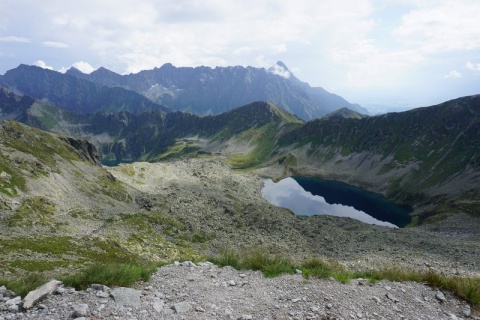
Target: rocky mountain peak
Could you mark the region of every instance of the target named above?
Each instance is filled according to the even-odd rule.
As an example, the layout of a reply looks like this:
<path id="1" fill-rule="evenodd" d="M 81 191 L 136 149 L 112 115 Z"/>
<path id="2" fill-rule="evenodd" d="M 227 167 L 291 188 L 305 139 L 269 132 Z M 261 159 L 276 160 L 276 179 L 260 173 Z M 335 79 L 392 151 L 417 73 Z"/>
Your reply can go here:
<path id="1" fill-rule="evenodd" d="M 103 75 L 113 75 L 118 76 L 118 74 L 104 67 L 101 67 L 96 70 L 92 72 L 92 74 Z"/>
<path id="2" fill-rule="evenodd" d="M 281 61 L 277 61 L 275 65 L 274 65 L 268 69 L 268 72 L 286 79 L 290 79 L 293 75 L 286 65 Z"/>
<path id="3" fill-rule="evenodd" d="M 65 73 L 65 74 L 74 76 L 79 77 L 77 76 L 82 76 L 83 74 L 83 72 L 82 72 L 78 69 L 74 67 L 70 67 Z"/>

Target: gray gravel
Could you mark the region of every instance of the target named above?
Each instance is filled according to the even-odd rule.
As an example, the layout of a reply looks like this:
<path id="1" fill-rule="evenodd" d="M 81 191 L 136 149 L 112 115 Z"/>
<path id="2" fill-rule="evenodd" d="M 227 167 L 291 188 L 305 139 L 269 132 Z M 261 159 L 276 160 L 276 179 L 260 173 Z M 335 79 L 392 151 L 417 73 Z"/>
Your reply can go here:
<path id="1" fill-rule="evenodd" d="M 181 319 L 436 319 L 466 319 L 467 310 L 470 319 L 480 319 L 477 315 L 471 314 L 470 307 L 447 292 L 442 292 L 419 283 L 400 283 L 385 281 L 372 284 L 362 279 L 353 280 L 346 285 L 334 280 L 305 279 L 302 275 L 286 275 L 275 278 L 265 278 L 260 272 L 246 271 L 238 271 L 229 267 L 220 268 L 207 262 L 196 265 L 189 263 L 177 263 L 160 268 L 152 277 L 149 282 L 137 284 L 134 289 L 93 286 L 85 291 L 76 291 L 70 288 L 57 291 L 26 312 L 20 307 L 18 311 L 8 309 L 8 302 L 0 302 L 0 319 Z"/>

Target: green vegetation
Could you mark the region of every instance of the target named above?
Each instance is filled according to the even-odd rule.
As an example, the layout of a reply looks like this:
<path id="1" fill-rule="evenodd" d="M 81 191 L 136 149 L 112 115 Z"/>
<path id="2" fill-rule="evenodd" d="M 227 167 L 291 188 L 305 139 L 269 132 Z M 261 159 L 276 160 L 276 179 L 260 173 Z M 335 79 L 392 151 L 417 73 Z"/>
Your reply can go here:
<path id="1" fill-rule="evenodd" d="M 231 156 L 228 160 L 228 163 L 237 169 L 242 169 L 254 167 L 266 161 L 273 150 L 275 146 L 275 138 L 277 126 L 276 123 L 270 123 L 260 128 L 252 128 L 242 133 L 238 138 L 241 140 L 248 141 L 256 145 L 253 151 L 247 154 L 239 154 Z"/>
<path id="2" fill-rule="evenodd" d="M 181 140 L 182 141 L 176 141 L 174 145 L 169 146 L 166 151 L 153 158 L 152 161 L 162 161 L 181 158 L 190 157 L 196 157 L 200 149 L 194 142 Z"/>
<path id="3" fill-rule="evenodd" d="M 458 197 L 452 199 L 441 201 L 437 201 L 441 204 L 435 206 L 431 209 L 422 212 L 417 216 L 418 224 L 429 224 L 437 222 L 445 218 L 450 214 L 460 212 L 468 214 L 475 217 L 480 217 L 480 190 L 476 189 L 465 193 Z"/>
<path id="4" fill-rule="evenodd" d="M 3 254 L 0 258 L 0 264 L 7 270 L 15 274 L 21 274 L 26 271 L 37 272 L 41 272 L 63 267 L 76 268 L 80 269 L 96 261 L 101 261 L 104 263 L 124 263 L 138 260 L 138 256 L 125 250 L 115 242 L 110 240 L 103 240 L 99 238 L 87 236 L 80 238 L 65 236 L 45 236 L 43 237 L 16 237 L 8 239 L 0 239 L 0 244 Z M 19 257 L 28 256 L 27 259 L 18 258 L 14 260 L 6 258 L 11 254 L 14 254 Z"/>
<path id="5" fill-rule="evenodd" d="M 16 196 L 19 190 L 26 191 L 26 181 L 24 176 L 19 170 L 12 166 L 10 161 L 3 153 L 0 149 L 0 192 L 7 195 L 12 196 Z"/>
<path id="6" fill-rule="evenodd" d="M 220 255 L 214 257 L 210 257 L 208 261 L 220 266 L 230 266 L 236 269 L 247 269 L 261 271 L 267 277 L 275 277 L 281 274 L 291 274 L 295 273 L 295 267 L 291 259 L 278 255 L 271 255 L 266 252 L 266 250 L 259 248 L 255 248 L 240 254 L 230 249 L 223 250 Z"/>
<path id="7" fill-rule="evenodd" d="M 335 261 L 313 258 L 308 259 L 300 263 L 296 263 L 287 257 L 275 255 L 270 255 L 265 249 L 255 249 L 239 253 L 230 249 L 222 250 L 218 256 L 212 257 L 208 260 L 220 266 L 230 266 L 236 269 L 249 269 L 262 271 L 266 277 L 274 277 L 283 274 L 293 274 L 298 268 L 306 278 L 314 277 L 325 278 L 333 278 L 343 283 L 346 283 L 354 279 L 363 278 L 373 282 L 381 280 L 387 280 L 400 282 L 411 281 L 428 284 L 430 286 L 451 291 L 459 297 L 476 306 L 480 306 L 480 278 L 466 278 L 449 276 L 429 270 L 430 271 L 416 271 L 392 266 L 388 266 L 376 269 L 357 271 L 353 271 L 349 270 L 339 263 Z"/>
<path id="8" fill-rule="evenodd" d="M 53 223 L 53 215 L 55 211 L 55 205 L 49 200 L 43 197 L 34 197 L 24 200 L 15 213 L 7 219 L 7 225 L 10 227 L 20 226 L 23 227 L 32 227 L 37 225 L 42 226 L 51 226 Z"/>
<path id="9" fill-rule="evenodd" d="M 150 212 L 146 213 L 141 213 L 129 215 L 123 215 L 121 221 L 124 226 L 128 226 L 133 227 L 138 230 L 147 233 L 156 230 L 165 235 L 176 234 L 180 232 L 185 231 L 184 225 L 177 219 L 160 212 Z"/>
<path id="10" fill-rule="evenodd" d="M 4 278 L 0 277 L 0 286 L 4 285 L 6 287 L 10 290 L 14 291 L 18 295 L 23 297 L 27 295 L 31 291 L 37 288 L 47 282 L 49 280 L 41 274 L 37 273 L 27 273 L 17 277 L 9 278 Z"/>
<path id="11" fill-rule="evenodd" d="M 35 120 L 32 126 L 38 125 L 39 128 L 46 130 L 51 131 L 58 126 L 59 122 L 63 120 L 63 110 L 45 102 L 35 101 L 30 109 L 30 113 L 32 113 L 36 116 L 31 118 Z"/>
<path id="12" fill-rule="evenodd" d="M 23 161 L 23 169 L 33 173 L 37 172 L 45 175 L 49 170 L 43 166 L 47 166 L 50 170 L 57 171 L 56 164 L 56 159 L 55 155 L 59 156 L 67 160 L 79 160 L 78 152 L 79 151 L 55 135 L 11 121 L 3 122 L 3 127 L 0 133 L 2 140 L 3 146 L 31 155 L 34 155 L 38 161 Z"/>
<path id="13" fill-rule="evenodd" d="M 83 270 L 77 274 L 62 277 L 61 280 L 66 286 L 74 287 L 77 289 L 84 289 L 88 287 L 92 284 L 101 284 L 113 287 L 116 286 L 130 286 L 139 281 L 148 281 L 152 273 L 155 272 L 160 265 L 152 263 L 120 263 L 96 264 Z"/>

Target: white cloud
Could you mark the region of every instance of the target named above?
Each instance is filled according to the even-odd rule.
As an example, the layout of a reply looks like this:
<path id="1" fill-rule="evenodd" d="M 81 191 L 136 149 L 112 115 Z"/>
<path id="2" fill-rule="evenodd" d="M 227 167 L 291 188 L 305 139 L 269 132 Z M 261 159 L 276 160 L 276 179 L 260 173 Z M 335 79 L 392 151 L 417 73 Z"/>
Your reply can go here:
<path id="1" fill-rule="evenodd" d="M 469 70 L 480 72 L 480 63 L 473 63 L 469 61 L 469 62 L 466 63 L 465 68 Z"/>
<path id="2" fill-rule="evenodd" d="M 70 47 L 66 44 L 61 42 L 49 41 L 44 41 L 43 43 L 42 41 L 42 46 L 46 47 L 57 48 L 66 48 Z"/>
<path id="3" fill-rule="evenodd" d="M 53 70 L 53 67 L 52 66 L 48 66 L 45 62 L 41 60 L 38 60 L 34 62 L 33 65 L 40 67 L 44 69 Z"/>
<path id="4" fill-rule="evenodd" d="M 448 73 L 448 74 L 443 77 L 447 79 L 448 79 L 452 78 L 450 79 L 455 79 L 463 77 L 461 76 L 463 75 L 459 72 L 455 70 L 453 70 Z"/>
<path id="5" fill-rule="evenodd" d="M 233 54 L 238 56 L 243 55 L 247 55 L 251 54 L 253 50 L 252 47 L 246 46 L 242 46 L 244 47 L 240 47 L 233 50 Z"/>
<path id="6" fill-rule="evenodd" d="M 283 78 L 288 79 L 291 77 L 291 73 L 282 66 L 277 64 L 276 64 L 267 70 L 271 73 L 277 75 Z"/>
<path id="7" fill-rule="evenodd" d="M 89 74 L 95 70 L 94 66 L 93 68 L 89 63 L 82 61 L 78 61 L 80 62 L 76 62 L 71 66 L 81 71 L 82 73 Z"/>
<path id="8" fill-rule="evenodd" d="M 23 37 L 12 36 L 9 36 L 5 37 L 0 37 L 0 42 L 9 42 L 26 43 L 30 43 L 31 41 L 30 39 Z"/>
<path id="9" fill-rule="evenodd" d="M 403 16 L 401 25 L 392 33 L 403 43 L 408 46 L 416 46 L 421 51 L 427 53 L 433 53 L 446 50 L 468 50 L 480 48 L 480 25 L 478 17 L 480 16 L 480 7 L 477 1 L 473 0 L 451 1 L 444 0 L 442 1 L 413 1 L 414 7 L 409 13 Z"/>

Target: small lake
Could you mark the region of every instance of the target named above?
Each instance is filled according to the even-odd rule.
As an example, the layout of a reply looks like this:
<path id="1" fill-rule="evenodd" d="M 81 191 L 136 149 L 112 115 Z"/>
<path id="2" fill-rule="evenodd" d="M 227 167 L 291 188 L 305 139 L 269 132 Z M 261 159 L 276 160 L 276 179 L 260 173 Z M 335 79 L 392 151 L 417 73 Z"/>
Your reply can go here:
<path id="1" fill-rule="evenodd" d="M 316 215 L 328 215 L 353 218 L 369 224 L 373 224 L 394 227 L 405 227 L 411 220 L 409 214 L 412 209 L 396 205 L 389 201 L 380 194 L 372 193 L 356 187 L 340 182 L 336 181 L 316 179 L 300 177 L 286 178 L 276 183 L 269 179 L 264 179 L 264 187 L 262 190 L 262 196 L 273 205 L 288 208 L 296 214 L 309 216 Z"/>

